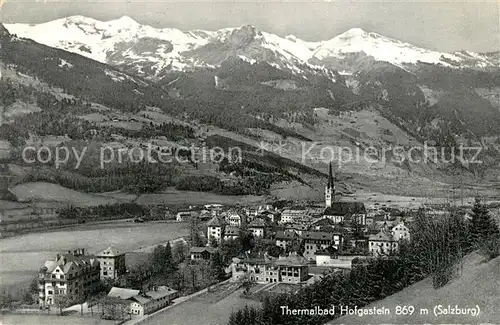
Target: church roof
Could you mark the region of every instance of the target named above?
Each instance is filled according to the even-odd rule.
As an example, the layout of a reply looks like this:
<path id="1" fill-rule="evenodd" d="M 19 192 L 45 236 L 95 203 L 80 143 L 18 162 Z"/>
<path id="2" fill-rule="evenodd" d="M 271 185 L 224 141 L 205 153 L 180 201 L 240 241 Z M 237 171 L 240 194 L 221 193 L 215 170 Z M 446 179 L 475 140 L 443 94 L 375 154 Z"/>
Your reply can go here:
<path id="1" fill-rule="evenodd" d="M 323 215 L 327 215 L 344 216 L 350 214 L 366 214 L 366 209 L 364 204 L 360 202 L 332 202 L 332 203 L 331 207 L 327 207 L 323 213 Z"/>

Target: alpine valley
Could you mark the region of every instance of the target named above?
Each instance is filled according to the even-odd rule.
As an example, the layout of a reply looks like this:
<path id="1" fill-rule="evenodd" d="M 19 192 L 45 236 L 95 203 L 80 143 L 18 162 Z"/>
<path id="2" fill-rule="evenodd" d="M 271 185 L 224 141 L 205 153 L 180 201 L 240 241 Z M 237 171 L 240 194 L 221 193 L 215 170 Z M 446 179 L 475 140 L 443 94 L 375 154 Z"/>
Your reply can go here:
<path id="1" fill-rule="evenodd" d="M 372 146 L 383 148 L 399 145 L 405 148 L 428 145 L 444 148 L 447 156 L 456 153 L 460 144 L 479 149 L 465 154 L 471 159 L 479 150 L 482 163 L 388 162 L 380 157 L 376 163 L 365 157 L 345 164 L 337 160 L 336 175 L 343 193 L 375 192 L 411 196 L 451 196 L 459 188 L 460 195 L 473 196 L 479 191 L 487 195 L 498 192 L 500 144 L 500 52 L 478 53 L 467 51 L 444 53 L 426 49 L 357 28 L 351 29 L 329 40 L 309 42 L 291 35 L 284 37 L 262 31 L 250 25 L 213 31 L 195 30 L 186 32 L 171 28 L 158 29 L 141 24 L 128 17 L 104 22 L 81 16 L 73 16 L 41 24 L 5 24 L 1 31 L 0 66 L 2 70 L 2 121 L 0 138 L 11 151 L 10 166 L 17 166 L 15 149 L 42 137 L 59 137 L 62 142 L 77 145 L 92 140 L 94 153 L 103 145 L 130 147 L 152 143 L 156 145 L 242 147 L 245 160 L 240 164 L 225 162 L 215 168 L 178 165 L 174 170 L 156 166 L 154 172 L 162 177 L 141 177 L 140 185 L 115 166 L 97 172 L 87 160 L 79 171 L 66 170 L 63 175 L 47 165 L 46 179 L 33 179 L 29 171 L 19 172 L 15 181 L 50 181 L 83 192 L 103 192 L 121 190 L 132 192 L 154 192 L 166 185 L 182 190 L 212 191 L 216 187 L 218 194 L 245 194 L 314 199 L 321 198 L 327 164 L 315 162 L 324 147 L 362 149 Z M 111 175 L 114 179 L 102 185 L 91 180 Z M 265 155 L 257 153 L 263 142 L 270 145 Z M 304 148 L 309 148 L 307 157 L 304 161 Z"/>

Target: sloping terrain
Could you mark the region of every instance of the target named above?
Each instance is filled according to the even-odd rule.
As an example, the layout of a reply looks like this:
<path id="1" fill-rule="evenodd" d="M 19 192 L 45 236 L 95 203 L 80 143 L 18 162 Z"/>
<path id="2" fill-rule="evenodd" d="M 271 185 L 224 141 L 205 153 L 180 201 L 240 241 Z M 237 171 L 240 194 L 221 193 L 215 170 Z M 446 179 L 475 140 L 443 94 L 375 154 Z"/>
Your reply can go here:
<path id="1" fill-rule="evenodd" d="M 465 258 L 461 275 L 443 287 L 436 290 L 432 286 L 432 279 L 427 279 L 417 283 L 387 298 L 365 307 L 368 308 L 380 308 L 385 307 L 390 309 L 391 315 L 362 316 L 344 316 L 327 324 L 347 324 L 351 325 L 362 324 L 470 324 L 497 324 L 500 319 L 500 311 L 498 307 L 500 300 L 500 258 L 496 258 L 484 264 L 484 257 L 474 253 Z M 480 313 L 476 316 L 469 315 L 444 314 L 434 315 L 434 307 L 441 305 L 443 310 L 449 306 L 455 308 L 456 304 L 459 308 L 474 308 L 479 305 Z M 414 306 L 416 312 L 412 315 L 395 315 L 395 306 Z M 424 311 L 420 309 L 428 309 L 428 314 Z"/>

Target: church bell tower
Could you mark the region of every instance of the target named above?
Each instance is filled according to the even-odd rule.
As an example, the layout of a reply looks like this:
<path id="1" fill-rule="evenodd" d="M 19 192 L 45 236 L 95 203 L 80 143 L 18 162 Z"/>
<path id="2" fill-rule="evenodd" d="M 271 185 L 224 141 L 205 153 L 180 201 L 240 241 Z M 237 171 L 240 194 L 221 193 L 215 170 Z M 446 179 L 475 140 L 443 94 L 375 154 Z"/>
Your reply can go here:
<path id="1" fill-rule="evenodd" d="M 329 168 L 329 176 L 327 185 L 325 188 L 325 204 L 327 208 L 332 206 L 332 202 L 334 201 L 335 191 L 335 186 L 333 177 L 332 166 L 331 162 L 330 161 Z"/>

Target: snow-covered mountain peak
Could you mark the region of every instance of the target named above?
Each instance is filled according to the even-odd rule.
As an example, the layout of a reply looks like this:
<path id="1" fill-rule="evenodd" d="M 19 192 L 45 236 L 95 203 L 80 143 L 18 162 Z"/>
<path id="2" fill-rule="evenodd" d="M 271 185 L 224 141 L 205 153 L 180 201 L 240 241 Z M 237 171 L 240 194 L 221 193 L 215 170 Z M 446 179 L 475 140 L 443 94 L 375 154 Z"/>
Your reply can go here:
<path id="1" fill-rule="evenodd" d="M 129 27 L 132 25 L 139 25 L 139 23 L 132 18 L 128 16 L 123 16 L 120 18 L 115 20 L 107 21 L 107 23 L 115 24 L 119 25 L 123 25 L 125 27 Z"/>
<path id="2" fill-rule="evenodd" d="M 293 35 L 282 37 L 272 33 L 258 30 L 255 26 L 249 25 L 212 31 L 196 30 L 186 32 L 173 28 L 156 28 L 141 24 L 127 16 L 105 22 L 78 15 L 40 24 L 8 24 L 4 27 L 12 33 L 21 37 L 30 38 L 40 43 L 80 54 L 101 62 L 123 67 L 130 71 L 149 76 L 151 72 L 155 75 L 172 70 L 180 70 L 217 65 L 228 57 L 240 56 L 253 60 L 266 62 L 272 65 L 298 73 L 308 66 L 324 68 L 339 67 L 335 61 L 346 59 L 350 55 L 371 57 L 375 60 L 388 62 L 401 67 L 408 64 L 422 62 L 454 67 L 484 67 L 498 66 L 498 58 L 469 52 L 451 54 L 423 49 L 404 42 L 358 28 L 352 28 L 329 40 L 314 42 L 305 41 Z"/>
<path id="3" fill-rule="evenodd" d="M 360 28 L 351 28 L 345 32 L 335 37 L 338 38 L 347 39 L 351 38 L 362 37 L 366 37 L 370 34 L 368 32 Z"/>

